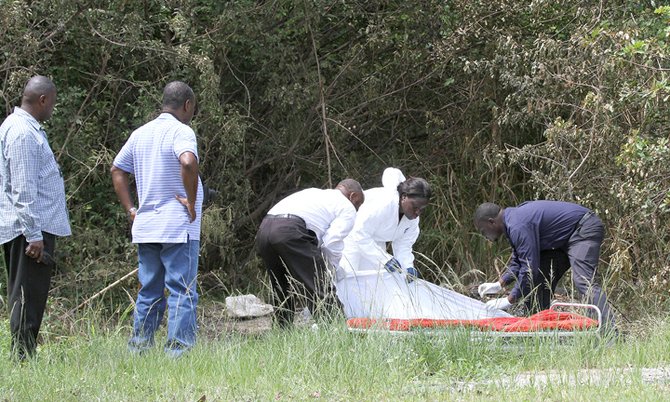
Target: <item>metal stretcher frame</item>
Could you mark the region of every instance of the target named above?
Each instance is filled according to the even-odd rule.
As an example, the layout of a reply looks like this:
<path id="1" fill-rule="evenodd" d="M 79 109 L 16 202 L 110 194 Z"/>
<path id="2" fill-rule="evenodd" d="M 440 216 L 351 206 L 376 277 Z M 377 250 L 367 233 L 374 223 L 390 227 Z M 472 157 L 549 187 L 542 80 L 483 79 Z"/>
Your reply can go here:
<path id="1" fill-rule="evenodd" d="M 596 305 L 589 304 L 562 302 L 553 302 L 549 309 L 556 312 L 558 308 L 571 308 L 576 309 L 593 310 L 597 318 L 597 326 L 589 328 L 576 328 L 572 330 L 544 329 L 546 330 L 510 332 L 480 329 L 473 327 L 444 327 L 437 329 L 430 329 L 420 328 L 406 331 L 398 330 L 392 330 L 381 328 L 347 328 L 351 333 L 380 333 L 407 336 L 420 334 L 424 335 L 437 336 L 453 333 L 455 331 L 468 331 L 470 334 L 470 340 L 477 341 L 491 339 L 533 339 L 544 338 L 563 339 L 578 336 L 589 336 L 594 335 L 598 336 L 601 332 L 602 322 L 602 314 L 600 310 Z"/>

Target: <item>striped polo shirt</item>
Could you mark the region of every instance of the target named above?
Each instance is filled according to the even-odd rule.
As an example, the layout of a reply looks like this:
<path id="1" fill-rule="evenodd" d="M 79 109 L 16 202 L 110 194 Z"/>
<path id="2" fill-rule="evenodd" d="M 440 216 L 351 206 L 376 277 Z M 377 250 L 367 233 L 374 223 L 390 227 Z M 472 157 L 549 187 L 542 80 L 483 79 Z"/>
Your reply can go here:
<path id="1" fill-rule="evenodd" d="M 24 235 L 29 242 L 43 240 L 42 231 L 57 236 L 67 236 L 71 234 L 63 180 L 58 164 L 48 142 L 46 134 L 36 119 L 20 107 L 16 107 L 13 113 L 7 117 L 0 127 L 0 187 L 2 191 L 0 198 L 0 244 L 4 244 L 20 235 Z"/>
<path id="2" fill-rule="evenodd" d="M 188 240 L 200 240 L 200 235 L 203 189 L 199 178 L 196 204 L 196 220 L 191 222 L 186 208 L 176 199 L 175 194 L 186 198 L 186 194 L 182 179 L 179 158 L 184 152 L 191 152 L 197 157 L 197 143 L 194 131 L 187 125 L 182 123 L 169 113 L 162 113 L 160 116 L 137 129 L 133 132 L 114 160 L 113 165 L 124 171 L 134 175 L 139 203 L 138 210 L 132 228 L 132 243 L 184 243 Z"/>

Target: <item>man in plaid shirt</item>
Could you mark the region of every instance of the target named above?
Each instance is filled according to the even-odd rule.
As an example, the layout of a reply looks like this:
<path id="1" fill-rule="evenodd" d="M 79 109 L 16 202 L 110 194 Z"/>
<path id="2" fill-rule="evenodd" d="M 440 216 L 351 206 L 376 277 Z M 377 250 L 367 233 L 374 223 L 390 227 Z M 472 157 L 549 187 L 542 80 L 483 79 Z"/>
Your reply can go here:
<path id="1" fill-rule="evenodd" d="M 3 247 L 5 263 L 8 275 L 8 304 L 10 315 L 10 327 L 12 339 L 12 356 L 20 360 L 35 354 L 38 334 L 47 300 L 53 266 L 53 256 L 56 236 L 67 236 L 71 234 L 67 211 L 63 178 L 40 122 L 44 122 L 51 117 L 56 100 L 56 87 L 48 77 L 35 76 L 28 81 L 23 92 L 21 104 L 5 120 L 0 127 L 0 210 L 0 243 Z"/>

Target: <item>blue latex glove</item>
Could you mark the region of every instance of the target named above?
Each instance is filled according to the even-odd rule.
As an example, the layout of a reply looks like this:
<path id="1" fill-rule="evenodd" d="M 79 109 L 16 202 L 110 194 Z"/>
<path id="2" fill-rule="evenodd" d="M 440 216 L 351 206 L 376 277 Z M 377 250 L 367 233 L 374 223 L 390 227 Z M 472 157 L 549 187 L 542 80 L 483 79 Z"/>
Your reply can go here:
<path id="1" fill-rule="evenodd" d="M 384 268 L 389 272 L 395 272 L 399 270 L 400 270 L 401 266 L 399 262 L 393 257 L 384 265 Z"/>
<path id="2" fill-rule="evenodd" d="M 421 276 L 419 272 L 416 268 L 412 267 L 410 267 L 406 269 L 406 277 L 407 283 L 409 283 L 413 282 L 413 280 L 418 278 L 420 280 Z"/>

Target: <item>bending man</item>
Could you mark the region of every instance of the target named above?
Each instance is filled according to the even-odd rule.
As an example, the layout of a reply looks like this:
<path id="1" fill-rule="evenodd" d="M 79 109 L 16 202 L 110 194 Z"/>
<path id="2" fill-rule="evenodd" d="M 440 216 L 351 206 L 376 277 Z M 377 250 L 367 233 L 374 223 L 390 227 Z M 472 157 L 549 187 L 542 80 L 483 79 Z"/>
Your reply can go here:
<path id="1" fill-rule="evenodd" d="M 332 299 L 336 302 L 327 266 L 338 267 L 343 247 L 343 240 L 353 226 L 357 211 L 365 199 L 359 183 L 352 179 L 345 179 L 337 185 L 335 189 L 322 189 L 312 188 L 303 190 L 288 196 L 272 207 L 261 223 L 256 239 L 256 247 L 270 276 L 276 303 L 280 308 L 276 318 L 281 326 L 286 326 L 292 323 L 296 299 L 299 293 L 304 290 L 307 306 L 312 314 L 316 313 L 317 301 Z M 294 284 L 300 284 L 303 289 L 296 288 Z"/>
<path id="2" fill-rule="evenodd" d="M 604 326 L 614 329 L 614 319 L 607 301 L 607 297 L 595 279 L 596 270 L 599 261 L 600 249 L 604 236 L 604 228 L 601 220 L 594 212 L 584 207 L 573 203 L 557 201 L 530 201 L 513 208 L 504 208 L 492 203 L 481 204 L 476 211 L 474 222 L 477 229 L 490 241 L 495 241 L 504 233 L 513 249 L 513 254 L 506 271 L 497 282 L 481 284 L 479 288 L 480 295 L 498 293 L 505 286 L 516 280 L 516 285 L 507 297 L 491 300 L 487 304 L 504 310 L 523 299 L 530 312 L 539 311 L 549 308 L 554 291 L 558 282 L 568 269 L 572 268 L 572 279 L 578 291 L 601 310 Z"/>

